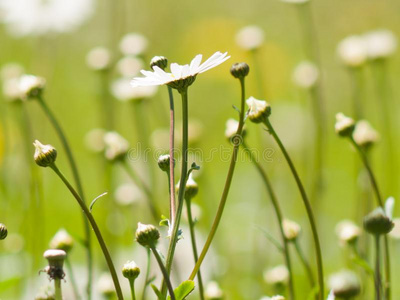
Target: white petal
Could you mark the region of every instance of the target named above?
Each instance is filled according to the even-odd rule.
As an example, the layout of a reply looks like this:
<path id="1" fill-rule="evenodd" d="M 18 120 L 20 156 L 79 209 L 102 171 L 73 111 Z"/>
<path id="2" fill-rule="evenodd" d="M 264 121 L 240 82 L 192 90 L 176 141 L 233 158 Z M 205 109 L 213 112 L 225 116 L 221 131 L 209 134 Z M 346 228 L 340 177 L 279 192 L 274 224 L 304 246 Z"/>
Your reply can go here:
<path id="1" fill-rule="evenodd" d="M 222 54 L 219 52 L 217 52 L 205 62 L 200 66 L 199 65 L 198 73 L 202 73 L 221 64 L 231 57 L 230 56 L 226 56 L 227 54 L 227 52 L 226 52 Z"/>
<path id="2" fill-rule="evenodd" d="M 181 78 L 182 65 L 181 67 L 180 65 L 176 63 L 172 63 L 170 66 L 170 67 L 172 74 L 176 79 Z"/>
<path id="3" fill-rule="evenodd" d="M 190 66 L 190 73 L 192 74 L 197 73 L 197 70 L 200 65 L 202 59 L 202 55 L 200 53 L 199 55 L 195 55 L 197 56 L 191 61 Z"/>
<path id="4" fill-rule="evenodd" d="M 385 210 L 386 216 L 390 218 L 391 220 L 393 217 L 393 213 L 395 201 L 394 197 L 390 197 L 386 200 L 385 205 Z"/>

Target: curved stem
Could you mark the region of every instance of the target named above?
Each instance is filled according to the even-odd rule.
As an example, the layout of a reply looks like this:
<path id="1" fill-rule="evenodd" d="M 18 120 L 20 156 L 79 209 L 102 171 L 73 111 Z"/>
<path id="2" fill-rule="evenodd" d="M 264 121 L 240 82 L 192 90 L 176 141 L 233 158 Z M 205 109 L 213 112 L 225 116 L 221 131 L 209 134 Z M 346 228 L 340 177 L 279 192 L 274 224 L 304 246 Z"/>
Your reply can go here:
<path id="1" fill-rule="evenodd" d="M 71 263 L 68 257 L 68 255 L 65 261 L 65 262 L 69 276 L 69 277 L 73 291 L 75 299 L 78 300 L 82 299 L 81 298 L 79 294 L 78 288 L 73 271 Z"/>
<path id="2" fill-rule="evenodd" d="M 132 300 L 136 300 L 135 290 L 134 283 L 135 281 L 131 279 L 129 280 L 130 288 L 131 292 Z"/>
<path id="3" fill-rule="evenodd" d="M 38 102 L 47 116 L 54 128 L 59 138 L 66 153 L 67 157 L 72 173 L 77 190 L 83 202 L 85 202 L 84 192 L 76 163 L 71 149 L 68 141 L 65 134 L 56 118 L 42 97 L 38 97 Z M 82 214 L 84 224 L 85 238 L 85 244 L 87 252 L 88 270 L 88 274 L 87 291 L 88 299 L 92 299 L 91 298 L 92 270 L 93 262 L 91 240 L 91 234 L 88 221 Z"/>
<path id="4" fill-rule="evenodd" d="M 167 86 L 169 98 L 170 108 L 170 131 L 169 142 L 170 150 L 169 148 L 170 160 L 169 181 L 170 203 L 170 219 L 173 224 L 176 218 L 176 208 L 175 191 L 175 187 L 174 164 L 174 143 L 175 121 L 174 100 L 171 86 Z"/>
<path id="5" fill-rule="evenodd" d="M 232 139 L 234 145 L 230 165 L 227 176 L 223 192 L 215 218 L 211 229 L 208 236 L 205 244 L 200 254 L 199 259 L 195 265 L 189 278 L 190 280 L 194 279 L 210 247 L 217 230 L 220 223 L 227 199 L 229 192 L 234 172 L 238 154 L 240 144 L 242 141 L 242 132 L 244 124 L 245 108 L 245 87 L 244 78 L 240 78 L 241 92 L 241 107 L 240 114 L 239 123 L 235 138 Z"/>
<path id="6" fill-rule="evenodd" d="M 117 295 L 119 300 L 123 300 L 123 296 L 116 271 L 110 255 L 106 245 L 96 222 L 86 205 L 83 201 L 80 196 L 75 190 L 69 182 L 54 163 L 51 168 L 59 177 L 63 182 L 77 201 L 79 205 L 83 211 L 89 222 L 93 230 L 98 241 L 106 261 L 113 280 Z"/>
<path id="7" fill-rule="evenodd" d="M 377 300 L 381 300 L 381 285 L 380 266 L 380 236 L 378 235 L 376 236 L 375 237 L 375 247 L 376 251 L 375 270 L 375 299 Z"/>
<path id="8" fill-rule="evenodd" d="M 145 279 L 143 289 L 142 291 L 142 295 L 141 300 L 145 300 L 146 298 L 146 292 L 148 284 L 150 274 L 151 260 L 151 255 L 150 250 L 151 249 L 147 248 L 147 263 Z"/>
<path id="9" fill-rule="evenodd" d="M 61 280 L 62 279 L 56 278 L 54 279 L 55 295 L 55 300 L 63 300 L 62 297 Z"/>
<path id="10" fill-rule="evenodd" d="M 195 232 L 195 224 L 192 217 L 191 206 L 191 200 L 190 198 L 186 198 L 186 204 L 188 220 L 189 224 L 191 241 L 195 264 L 198 260 L 198 254 L 196 241 Z M 204 289 L 203 282 L 200 269 L 199 268 L 197 279 L 198 279 L 200 300 L 205 300 L 204 295 Z"/>
<path id="11" fill-rule="evenodd" d="M 170 279 L 168 272 L 163 263 L 160 255 L 155 247 L 155 246 L 150 247 L 156 259 L 164 278 L 164 282 L 166 282 L 166 285 L 168 289 L 171 299 L 171 300 L 175 300 L 175 296 L 174 292 Z"/>
<path id="12" fill-rule="evenodd" d="M 259 173 L 264 183 L 273 205 L 276 216 L 278 220 L 278 225 L 283 245 L 282 251 L 283 250 L 286 266 L 289 272 L 289 292 L 291 299 L 295 299 L 294 287 L 293 274 L 291 263 L 289 248 L 289 243 L 285 236 L 283 228 L 283 218 L 280 206 L 269 179 L 266 173 L 262 167 L 257 161 L 253 154 L 248 147 L 244 141 L 243 146 L 246 154 L 247 154 Z"/>
<path id="13" fill-rule="evenodd" d="M 298 255 L 302 263 L 308 277 L 311 287 L 312 287 L 315 285 L 314 276 L 313 274 L 309 263 L 304 255 L 304 254 L 297 240 L 295 240 L 294 243 L 295 248 Z"/>
<path id="14" fill-rule="evenodd" d="M 305 207 L 311 228 L 313 237 L 315 250 L 316 254 L 316 259 L 318 275 L 319 291 L 319 299 L 322 300 L 324 299 L 324 283 L 323 266 L 321 249 L 320 244 L 319 237 L 314 216 L 311 205 L 299 176 L 293 163 L 289 155 L 267 117 L 264 122 L 268 129 L 270 134 L 272 135 L 282 152 L 290 168 L 299 190 Z"/>

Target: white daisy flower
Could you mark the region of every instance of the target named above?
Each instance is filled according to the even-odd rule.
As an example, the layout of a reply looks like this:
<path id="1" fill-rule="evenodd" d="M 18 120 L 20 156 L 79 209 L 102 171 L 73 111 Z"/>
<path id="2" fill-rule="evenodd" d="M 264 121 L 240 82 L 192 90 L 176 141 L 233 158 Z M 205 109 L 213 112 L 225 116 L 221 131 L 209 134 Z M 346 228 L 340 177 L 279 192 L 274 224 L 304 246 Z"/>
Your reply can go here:
<path id="1" fill-rule="evenodd" d="M 227 56 L 227 52 L 223 53 L 218 51 L 203 63 L 201 65 L 202 56 L 201 54 L 197 55 L 191 62 L 190 64 L 182 65 L 175 63 L 170 64 L 171 73 L 166 72 L 157 66 L 153 66 L 153 72 L 144 70 L 140 72 L 146 77 L 138 77 L 133 79 L 131 83 L 133 87 L 144 86 L 167 85 L 181 92 L 183 91 L 194 82 L 197 75 L 215 67 L 226 61 L 231 56 Z"/>
<path id="2" fill-rule="evenodd" d="M 395 35 L 389 30 L 381 29 L 383 30 L 376 30 L 368 33 L 364 36 L 367 47 L 368 56 L 370 59 L 374 59 L 385 58 L 391 56 L 397 49 L 397 39 Z"/>
<path id="3" fill-rule="evenodd" d="M 37 35 L 43 35 L 51 33 L 61 33 L 70 32 L 78 28 L 82 23 L 88 19 L 92 13 L 94 8 L 94 1 L 92 0 L 6 0 L 0 1 L 0 10 L 3 16 L 2 22 L 6 24 L 8 30 L 11 34 L 16 36 Z"/>
<path id="4" fill-rule="evenodd" d="M 352 67 L 356 67 L 360 66 L 366 62 L 367 58 L 367 46 L 366 42 L 364 38 L 360 36 L 353 35 L 345 38 L 338 45 L 337 49 L 337 53 L 340 58 L 345 65 Z"/>

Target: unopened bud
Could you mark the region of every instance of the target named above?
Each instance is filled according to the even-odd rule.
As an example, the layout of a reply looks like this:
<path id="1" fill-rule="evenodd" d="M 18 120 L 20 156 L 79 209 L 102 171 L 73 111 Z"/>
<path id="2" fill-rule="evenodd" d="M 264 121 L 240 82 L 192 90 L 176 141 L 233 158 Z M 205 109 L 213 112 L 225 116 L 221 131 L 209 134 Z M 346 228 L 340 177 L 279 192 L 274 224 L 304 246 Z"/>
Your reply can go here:
<path id="1" fill-rule="evenodd" d="M 271 107 L 266 101 L 260 100 L 255 99 L 257 98 L 251 97 L 246 100 L 246 104 L 247 104 L 249 108 L 248 117 L 251 121 L 255 123 L 259 123 L 263 121 L 270 116 L 271 112 Z"/>
<path id="2" fill-rule="evenodd" d="M 348 220 L 344 220 L 337 224 L 336 229 L 336 233 L 339 239 L 341 244 L 345 245 L 346 244 L 351 244 L 355 242 L 357 240 L 361 233 L 361 229 L 353 222 Z"/>
<path id="3" fill-rule="evenodd" d="M 155 65 L 156 66 L 163 70 L 167 67 L 168 63 L 168 61 L 166 57 L 162 56 L 156 56 L 152 58 L 150 64 L 151 69 L 153 69 Z"/>
<path id="4" fill-rule="evenodd" d="M 359 280 L 355 274 L 351 271 L 345 270 L 332 275 L 329 280 L 329 285 L 332 290 L 335 297 L 342 299 L 349 299 L 355 297 L 359 294 L 361 289 Z"/>
<path id="5" fill-rule="evenodd" d="M 51 279 L 63 279 L 65 275 L 63 269 L 64 259 L 65 261 L 66 255 L 67 255 L 65 251 L 58 249 L 53 249 L 45 251 L 43 256 L 48 260 L 49 265 L 46 269 L 47 274 L 48 274 Z"/>
<path id="6" fill-rule="evenodd" d="M 64 250 L 67 254 L 73 247 L 74 241 L 71 235 L 64 229 L 60 229 L 54 236 L 50 242 L 50 247 L 53 249 L 59 249 Z"/>
<path id="7" fill-rule="evenodd" d="M 57 156 L 57 152 L 55 148 L 53 146 L 49 145 L 45 145 L 41 144 L 37 139 L 33 144 L 35 147 L 34 159 L 37 165 L 38 165 L 42 167 L 47 167 L 53 165 L 56 160 Z"/>
<path id="8" fill-rule="evenodd" d="M 157 242 L 160 237 L 160 233 L 156 227 L 152 225 L 146 225 L 139 222 L 138 227 L 136 231 L 136 241 L 141 245 L 145 247 L 151 247 L 155 246 Z"/>
<path id="9" fill-rule="evenodd" d="M 284 234 L 286 238 L 288 241 L 292 241 L 296 240 L 299 235 L 301 231 L 301 229 L 300 225 L 293 221 L 286 219 L 284 219 L 282 223 L 283 227 Z"/>
<path id="10" fill-rule="evenodd" d="M 249 73 L 250 68 L 249 67 L 247 63 L 241 62 L 242 63 L 237 63 L 233 64 L 230 70 L 231 73 L 233 77 L 240 79 L 241 79 L 247 76 Z"/>
<path id="11" fill-rule="evenodd" d="M 140 269 L 134 261 L 130 261 L 126 263 L 125 263 L 122 270 L 122 273 L 124 277 L 130 280 L 134 280 L 138 277 L 140 273 Z"/>
<path id="12" fill-rule="evenodd" d="M 354 133 L 353 131 L 353 136 L 354 140 L 359 146 L 367 149 L 369 148 L 378 141 L 379 137 L 379 135 L 375 129 L 371 126 L 369 122 L 365 120 L 361 120 L 356 123 Z"/>
<path id="13" fill-rule="evenodd" d="M 2 223 L 0 223 L 0 240 L 4 240 L 7 237 L 8 233 L 7 227 Z"/>
<path id="14" fill-rule="evenodd" d="M 346 137 L 347 136 L 351 136 L 353 132 L 355 127 L 355 123 L 353 119 L 344 115 L 343 113 L 339 113 L 335 115 L 337 116 L 336 117 L 335 130 L 338 135 Z"/>
<path id="15" fill-rule="evenodd" d="M 383 210 L 380 206 L 366 216 L 364 218 L 364 226 L 365 230 L 372 234 L 376 235 L 387 234 L 393 229 L 394 225 L 393 221 L 385 214 L 384 210 Z"/>
<path id="16" fill-rule="evenodd" d="M 164 155 L 161 155 L 158 159 L 158 165 L 161 170 L 165 172 L 169 172 L 170 170 L 170 155 L 168 154 Z"/>
<path id="17" fill-rule="evenodd" d="M 40 96 L 45 87 L 46 82 L 44 78 L 32 75 L 24 75 L 20 77 L 19 82 L 19 89 L 21 93 L 21 98 L 26 99 L 36 98 Z"/>
<path id="18" fill-rule="evenodd" d="M 224 298 L 224 294 L 218 283 L 214 281 L 210 281 L 206 286 L 205 292 L 205 296 L 207 300 L 221 300 Z"/>

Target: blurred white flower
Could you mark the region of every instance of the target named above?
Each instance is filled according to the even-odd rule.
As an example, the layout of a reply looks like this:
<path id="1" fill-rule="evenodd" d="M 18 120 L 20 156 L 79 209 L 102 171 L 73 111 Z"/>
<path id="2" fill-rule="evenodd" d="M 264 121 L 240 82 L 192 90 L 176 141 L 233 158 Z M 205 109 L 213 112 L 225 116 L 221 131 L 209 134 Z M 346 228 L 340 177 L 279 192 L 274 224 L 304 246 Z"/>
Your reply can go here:
<path id="1" fill-rule="evenodd" d="M 104 151 L 105 147 L 104 138 L 104 136 L 106 132 L 104 129 L 98 128 L 97 128 L 90 130 L 85 136 L 84 141 L 87 148 L 92 151 L 98 153 Z"/>
<path id="2" fill-rule="evenodd" d="M 218 300 L 223 299 L 223 292 L 220 287 L 218 283 L 214 281 L 211 281 L 207 283 L 205 290 L 205 296 L 207 300 Z"/>
<path id="3" fill-rule="evenodd" d="M 341 245 L 345 245 L 349 243 L 353 242 L 360 236 L 361 232 L 361 231 L 360 227 L 356 225 L 353 221 L 347 220 L 343 220 L 336 225 L 335 231 L 339 239 Z"/>
<path id="4" fill-rule="evenodd" d="M 107 132 L 104 136 L 105 150 L 105 154 L 106 158 L 110 160 L 114 160 L 118 159 L 126 154 L 129 149 L 129 142 L 116 132 Z"/>
<path id="5" fill-rule="evenodd" d="M 342 136 L 346 136 L 350 134 L 352 134 L 353 130 L 354 130 L 355 122 L 352 118 L 348 117 L 342 113 L 337 113 L 336 115 L 335 132 L 340 135 Z"/>
<path id="6" fill-rule="evenodd" d="M 6 24 L 7 29 L 13 36 L 39 35 L 43 35 L 51 33 L 61 33 L 70 32 L 76 29 L 90 17 L 94 9 L 94 1 L 92 0 L 6 0 L 0 1 L 0 10 L 3 16 L 1 21 Z"/>
<path id="7" fill-rule="evenodd" d="M 46 81 L 44 78 L 38 76 L 32 75 L 22 75 L 19 79 L 19 88 L 21 95 L 22 99 L 26 99 L 32 96 L 37 95 L 37 91 L 41 90 L 45 87 Z"/>
<path id="8" fill-rule="evenodd" d="M 19 77 L 24 74 L 24 69 L 20 64 L 16 63 L 7 63 L 1 67 L 1 72 L 0 70 L 1 75 L 1 79 L 4 80 L 14 79 Z"/>
<path id="9" fill-rule="evenodd" d="M 299 224 L 293 221 L 286 219 L 284 219 L 282 223 L 283 227 L 284 234 L 287 240 L 292 241 L 296 240 L 296 239 L 299 235 L 301 231 L 301 228 Z"/>
<path id="10" fill-rule="evenodd" d="M 289 277 L 289 273 L 287 267 L 284 265 L 280 265 L 273 268 L 269 269 L 264 272 L 263 277 L 266 283 L 273 285 L 278 285 L 287 283 Z"/>
<path id="11" fill-rule="evenodd" d="M 225 134 L 226 138 L 230 139 L 235 136 L 239 125 L 239 122 L 236 120 L 232 118 L 231 118 L 227 120 L 226 125 Z"/>
<path id="12" fill-rule="evenodd" d="M 148 41 L 146 37 L 140 34 L 136 33 L 128 33 L 122 38 L 120 43 L 119 46 L 121 52 L 125 55 L 134 55 L 134 56 L 143 54 L 146 50 L 148 45 Z"/>
<path id="13" fill-rule="evenodd" d="M 356 123 L 355 129 L 353 133 L 353 137 L 356 143 L 360 146 L 366 147 L 371 145 L 375 143 L 379 140 L 379 135 L 377 131 L 373 128 L 372 127 L 368 121 L 364 120 L 361 120 Z"/>
<path id="14" fill-rule="evenodd" d="M 115 289 L 111 275 L 108 274 L 110 273 L 105 273 L 101 274 L 97 282 L 96 287 L 98 291 L 102 296 L 107 298 L 107 299 L 112 296 L 115 295 Z"/>
<path id="15" fill-rule="evenodd" d="M 384 207 L 386 216 L 391 220 L 393 219 L 393 213 L 394 209 L 395 201 L 394 197 L 389 197 L 386 201 Z"/>
<path id="16" fill-rule="evenodd" d="M 23 95 L 22 95 L 19 84 L 19 79 L 17 78 L 12 78 L 10 79 L 4 80 L 2 87 L 2 89 L 3 95 L 6 100 L 11 101 L 21 100 Z"/>
<path id="17" fill-rule="evenodd" d="M 122 58 L 118 61 L 118 62 L 116 67 L 121 76 L 126 77 L 132 77 L 137 75 L 144 66 L 143 61 L 135 57 L 127 56 Z"/>
<path id="18" fill-rule="evenodd" d="M 95 70 L 103 70 L 108 69 L 111 63 L 111 54 L 109 50 L 107 48 L 99 46 L 94 48 L 89 51 L 86 57 L 86 62 L 89 68 Z"/>
<path id="19" fill-rule="evenodd" d="M 226 55 L 228 53 L 215 52 L 211 57 L 201 64 L 202 59 L 202 55 L 200 54 L 193 59 L 190 64 L 182 65 L 175 63 L 170 64 L 171 73 L 166 72 L 157 66 L 153 67 L 154 72 L 143 70 L 140 72 L 146 77 L 137 77 L 132 80 L 131 84 L 135 87 L 140 86 L 169 85 L 173 88 L 178 89 L 186 88 L 193 83 L 197 75 L 213 68 L 221 64 L 231 57 Z"/>
<path id="20" fill-rule="evenodd" d="M 140 200 L 143 196 L 141 191 L 135 184 L 131 183 L 124 183 L 126 184 L 121 184 L 115 191 L 114 195 L 116 202 L 120 204 L 121 205 L 128 205 L 136 203 L 140 201 Z"/>
<path id="21" fill-rule="evenodd" d="M 115 80 L 111 84 L 111 92 L 114 97 L 118 100 L 123 101 L 138 100 L 146 98 L 150 98 L 156 94 L 157 90 L 157 86 L 138 86 L 134 87 L 130 84 L 131 80 L 126 78 L 120 78 Z"/>
<path id="22" fill-rule="evenodd" d="M 389 30 L 384 29 L 372 31 L 366 34 L 365 34 L 364 38 L 367 46 L 367 54 L 370 59 L 374 59 L 385 58 L 391 56 L 397 49 L 397 39 L 395 35 Z"/>
<path id="23" fill-rule="evenodd" d="M 264 41 L 264 33 L 263 31 L 260 27 L 252 25 L 251 26 L 247 26 L 243 28 L 237 33 L 236 38 L 236 43 L 242 48 L 246 50 L 254 50 L 260 47 Z"/>
<path id="24" fill-rule="evenodd" d="M 319 71 L 316 65 L 313 63 L 309 61 L 304 61 L 300 63 L 299 63 L 294 70 L 293 75 L 293 79 L 294 83 L 300 87 L 305 89 L 313 87 L 317 81 L 319 77 Z"/>
<path id="25" fill-rule="evenodd" d="M 344 270 L 330 276 L 329 281 L 329 285 L 333 292 L 334 296 L 342 299 L 346 299 L 355 297 L 359 294 L 361 289 L 359 280 L 356 274 L 349 270 Z"/>
<path id="26" fill-rule="evenodd" d="M 345 38 L 338 44 L 337 51 L 338 55 L 344 64 L 351 67 L 356 67 L 360 66 L 366 62 L 368 54 L 367 53 L 367 44 L 364 38 L 360 36 L 353 35 Z"/>

